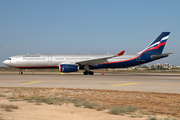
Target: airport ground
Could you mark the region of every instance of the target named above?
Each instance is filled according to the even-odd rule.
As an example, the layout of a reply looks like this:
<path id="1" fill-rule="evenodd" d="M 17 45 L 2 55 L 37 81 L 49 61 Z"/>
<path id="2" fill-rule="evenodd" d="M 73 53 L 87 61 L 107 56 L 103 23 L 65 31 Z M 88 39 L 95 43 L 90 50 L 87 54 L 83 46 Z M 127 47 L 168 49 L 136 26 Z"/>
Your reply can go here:
<path id="1" fill-rule="evenodd" d="M 111 119 L 115 120 L 116 119 L 128 120 L 129 119 L 146 120 L 148 115 L 152 116 L 157 115 L 163 116 L 180 117 L 180 74 L 178 73 L 126 73 L 128 72 L 120 73 L 104 73 L 104 76 L 100 71 L 93 76 L 85 76 L 80 73 L 65 74 L 61 74 L 57 72 L 26 72 L 25 71 L 23 75 L 19 75 L 18 72 L 14 72 L 0 71 L 0 94 L 7 97 L 0 97 L 1 103 L 12 104 L 18 105 L 20 109 L 16 110 L 10 113 L 0 110 L 1 112 L 0 117 L 3 116 L 3 118 L 11 119 L 13 117 L 16 119 L 47 119 L 51 118 L 60 120 L 63 119 L 69 119 L 73 117 L 74 120 L 78 118 L 84 120 L 96 119 L 98 120 Z M 68 99 L 74 99 L 85 100 L 89 102 L 98 104 L 103 105 L 106 109 L 101 111 L 97 111 L 94 109 L 77 108 L 70 104 L 67 105 L 63 103 L 61 106 L 53 105 L 43 105 L 39 106 L 34 103 L 28 103 L 24 101 L 20 101 L 23 97 L 41 96 L 45 96 L 50 98 L 57 97 Z M 115 115 L 108 114 L 108 108 L 118 106 L 134 106 L 138 110 L 129 114 L 125 114 L 125 116 Z M 8 97 L 13 97 L 19 102 L 9 102 Z M 33 114 L 30 110 L 34 109 L 38 109 L 40 113 Z M 42 115 L 41 118 L 41 112 L 49 113 L 46 117 Z M 19 114 L 23 111 L 29 111 L 28 113 L 24 112 L 23 116 Z M 35 118 L 38 114 L 40 118 Z M 29 105 L 30 108 L 24 107 Z M 12 116 L 9 118 L 6 116 Z"/>

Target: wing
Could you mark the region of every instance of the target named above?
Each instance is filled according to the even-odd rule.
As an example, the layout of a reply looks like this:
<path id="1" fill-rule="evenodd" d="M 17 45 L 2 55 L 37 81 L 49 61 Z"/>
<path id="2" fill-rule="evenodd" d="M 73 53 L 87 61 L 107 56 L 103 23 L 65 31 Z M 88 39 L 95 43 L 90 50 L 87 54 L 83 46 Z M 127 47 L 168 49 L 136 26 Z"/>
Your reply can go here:
<path id="1" fill-rule="evenodd" d="M 115 55 L 107 57 L 100 58 L 87 60 L 83 61 L 76 62 L 76 64 L 83 65 L 94 65 L 102 63 L 107 62 L 108 59 L 113 58 L 118 56 L 122 56 L 123 55 L 125 51 L 121 51 L 121 52 Z"/>

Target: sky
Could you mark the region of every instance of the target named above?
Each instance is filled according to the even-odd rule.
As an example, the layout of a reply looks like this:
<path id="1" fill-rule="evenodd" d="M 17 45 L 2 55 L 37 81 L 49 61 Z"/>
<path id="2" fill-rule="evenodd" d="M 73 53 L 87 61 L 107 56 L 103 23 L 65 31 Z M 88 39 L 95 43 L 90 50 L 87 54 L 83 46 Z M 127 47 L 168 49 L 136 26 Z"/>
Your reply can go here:
<path id="1" fill-rule="evenodd" d="M 162 32 L 171 32 L 168 40 L 163 52 L 165 53 L 170 52 L 176 52 L 175 54 L 171 55 L 167 58 L 164 58 L 151 63 L 151 64 L 162 63 L 160 64 L 167 63 L 172 64 L 177 66 L 180 65 L 180 42 L 179 38 L 180 32 L 180 0 L 105 0 L 0 0 L 0 66 L 3 66 L 3 61 L 11 56 L 25 54 L 68 54 L 116 54 L 125 49 L 126 53 L 137 53 L 143 50 Z"/>

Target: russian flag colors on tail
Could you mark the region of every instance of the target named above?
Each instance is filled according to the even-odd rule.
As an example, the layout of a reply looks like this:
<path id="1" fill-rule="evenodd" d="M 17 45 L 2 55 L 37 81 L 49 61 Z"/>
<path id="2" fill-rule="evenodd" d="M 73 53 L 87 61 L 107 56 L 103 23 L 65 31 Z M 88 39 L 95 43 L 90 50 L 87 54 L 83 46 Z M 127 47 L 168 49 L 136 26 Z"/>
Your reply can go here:
<path id="1" fill-rule="evenodd" d="M 151 54 L 161 54 L 163 50 L 169 36 L 170 32 L 162 32 L 148 47 L 142 51 L 137 54 L 141 54 L 147 52 Z"/>

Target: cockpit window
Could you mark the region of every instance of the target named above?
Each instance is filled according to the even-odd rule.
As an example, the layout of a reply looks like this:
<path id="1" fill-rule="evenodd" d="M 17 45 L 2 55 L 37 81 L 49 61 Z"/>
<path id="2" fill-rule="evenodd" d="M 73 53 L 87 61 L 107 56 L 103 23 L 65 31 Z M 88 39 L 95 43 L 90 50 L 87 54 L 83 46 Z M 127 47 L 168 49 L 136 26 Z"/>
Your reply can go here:
<path id="1" fill-rule="evenodd" d="M 8 58 L 8 60 L 11 60 L 11 58 Z"/>

